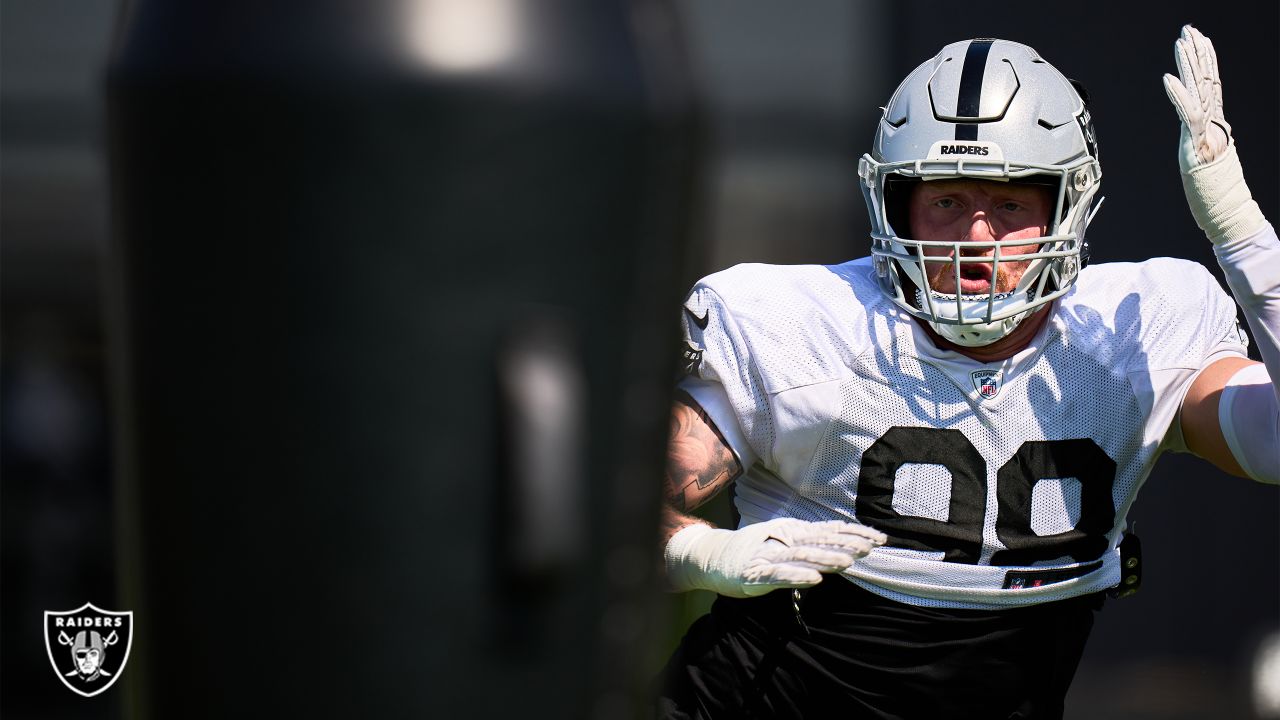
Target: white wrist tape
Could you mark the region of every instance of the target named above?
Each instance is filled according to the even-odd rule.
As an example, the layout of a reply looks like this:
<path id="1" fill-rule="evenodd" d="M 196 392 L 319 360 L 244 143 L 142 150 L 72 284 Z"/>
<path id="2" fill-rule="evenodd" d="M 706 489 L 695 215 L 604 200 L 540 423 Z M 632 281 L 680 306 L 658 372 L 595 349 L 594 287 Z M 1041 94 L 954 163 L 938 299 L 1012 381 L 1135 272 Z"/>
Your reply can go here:
<path id="1" fill-rule="evenodd" d="M 1215 244 L 1214 250 L 1227 282 L 1246 319 L 1268 373 L 1273 380 L 1280 379 L 1280 240 L 1271 226 L 1264 221 L 1259 230 L 1247 236 Z"/>
<path id="2" fill-rule="evenodd" d="M 1280 485 L 1280 405 L 1270 377 L 1264 365 L 1250 365 L 1235 373 L 1225 387 L 1219 402 L 1219 422 L 1224 437 L 1234 457 L 1248 476 L 1260 482 Z"/>
<path id="3" fill-rule="evenodd" d="M 1215 244 L 1251 235 L 1267 223 L 1258 205 L 1251 197 L 1235 147 L 1232 140 L 1224 155 L 1210 163 L 1198 165 L 1182 172 L 1182 180 L 1189 207 L 1198 225 Z M 1187 129 L 1183 127 L 1183 145 L 1188 144 Z"/>

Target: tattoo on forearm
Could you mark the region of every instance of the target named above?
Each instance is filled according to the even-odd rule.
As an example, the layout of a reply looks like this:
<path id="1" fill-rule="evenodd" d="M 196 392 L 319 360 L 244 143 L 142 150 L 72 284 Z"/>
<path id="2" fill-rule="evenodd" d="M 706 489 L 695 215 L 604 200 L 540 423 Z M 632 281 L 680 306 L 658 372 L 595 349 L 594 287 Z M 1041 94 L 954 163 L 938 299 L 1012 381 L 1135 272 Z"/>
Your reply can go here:
<path id="1" fill-rule="evenodd" d="M 669 539 L 683 528 L 690 524 L 699 521 L 695 517 L 673 510 L 669 505 L 664 507 L 661 517 L 661 540 L 664 545 Z"/>
<path id="2" fill-rule="evenodd" d="M 740 475 L 743 469 L 726 442 L 704 411 L 695 405 L 682 400 L 676 403 L 673 410 L 668 448 L 665 489 L 667 508 L 682 515 L 705 503 Z"/>

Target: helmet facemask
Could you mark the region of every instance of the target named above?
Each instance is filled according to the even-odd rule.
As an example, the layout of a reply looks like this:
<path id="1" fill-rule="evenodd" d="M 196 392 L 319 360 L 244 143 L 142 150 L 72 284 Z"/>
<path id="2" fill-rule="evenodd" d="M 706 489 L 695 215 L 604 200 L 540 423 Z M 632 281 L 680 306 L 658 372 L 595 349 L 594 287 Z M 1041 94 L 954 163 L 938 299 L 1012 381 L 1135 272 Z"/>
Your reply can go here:
<path id="1" fill-rule="evenodd" d="M 872 153 L 863 156 L 858 169 L 872 225 L 872 252 L 878 282 L 888 298 L 912 315 L 926 321 L 943 337 L 961 346 L 985 346 L 1008 335 L 1021 321 L 1067 292 L 1087 259 L 1084 233 L 1100 201 L 1093 203 L 1102 179 L 1092 129 L 1081 97 L 1068 81 L 1027 47 L 1003 41 L 976 41 L 995 45 L 993 61 L 1002 73 L 993 73 L 981 107 L 993 117 L 966 124 L 944 114 L 933 96 L 947 93 L 947 72 L 956 55 L 964 56 L 968 42 L 954 44 L 908 76 L 885 111 Z M 912 184 L 941 179 L 964 179 L 1049 184 L 1054 201 L 1045 236 L 1033 239 L 980 241 L 960 240 L 925 240 L 908 237 L 905 199 Z M 981 294 L 959 294 L 965 264 L 985 263 L 992 271 L 989 289 Z M 939 263 L 947 264 L 955 279 L 956 294 L 942 293 L 931 287 L 928 279 Z M 1029 263 L 1013 290 L 1001 292 L 996 282 L 1001 266 L 1013 263 Z M 977 140 L 952 140 L 950 134 L 976 136 Z M 1015 251 L 1034 244 L 1034 252 L 1015 255 Z M 927 250 L 941 251 L 942 255 L 926 255 Z M 1049 98 L 1035 96 L 1037 87 Z"/>

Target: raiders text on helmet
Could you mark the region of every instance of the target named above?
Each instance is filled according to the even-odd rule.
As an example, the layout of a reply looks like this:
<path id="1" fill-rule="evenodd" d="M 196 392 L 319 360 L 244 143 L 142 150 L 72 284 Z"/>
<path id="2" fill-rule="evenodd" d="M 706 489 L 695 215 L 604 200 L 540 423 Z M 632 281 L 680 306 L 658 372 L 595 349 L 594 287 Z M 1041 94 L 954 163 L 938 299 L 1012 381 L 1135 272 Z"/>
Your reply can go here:
<path id="1" fill-rule="evenodd" d="M 880 119 L 871 152 L 862 157 L 858 171 L 872 226 L 872 252 L 881 289 L 902 309 L 929 322 L 945 338 L 962 346 L 982 346 L 1004 337 L 1035 310 L 1067 292 L 1087 258 L 1084 233 L 1098 205 L 1101 173 L 1093 126 L 1084 101 L 1074 84 L 1027 46 L 1003 40 L 977 39 L 948 44 L 938 55 L 916 68 L 898 87 Z M 1018 262 L 1031 261 L 1013 292 L 997 292 L 994 281 L 986 294 L 943 294 L 929 287 L 925 249 L 943 249 L 949 256 L 929 258 L 928 263 L 948 262 L 959 284 L 962 263 L 982 262 L 992 266 L 994 278 L 1014 247 L 1027 247 L 1028 241 L 925 241 L 908 237 L 906 201 L 911 185 L 924 180 L 967 179 L 1049 184 L 1056 193 L 1056 208 L 1035 252 L 1016 256 Z"/>

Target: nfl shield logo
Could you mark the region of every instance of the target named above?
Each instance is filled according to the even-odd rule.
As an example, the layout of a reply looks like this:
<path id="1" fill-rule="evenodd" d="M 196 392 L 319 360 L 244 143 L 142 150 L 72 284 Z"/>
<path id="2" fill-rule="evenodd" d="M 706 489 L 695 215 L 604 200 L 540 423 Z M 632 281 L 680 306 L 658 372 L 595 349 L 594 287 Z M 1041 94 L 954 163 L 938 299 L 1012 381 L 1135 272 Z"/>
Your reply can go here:
<path id="1" fill-rule="evenodd" d="M 69 689 L 85 697 L 92 697 L 105 691 L 118 679 L 128 660 L 132 637 L 132 612 L 106 611 L 87 603 L 76 610 L 64 611 L 44 611 L 44 628 L 46 647 L 50 661 L 57 676 Z"/>
<path id="2" fill-rule="evenodd" d="M 984 399 L 991 399 L 999 394 L 1001 387 L 1001 372 L 998 370 L 989 370 L 985 369 L 971 372 L 971 379 L 976 392 Z"/>

